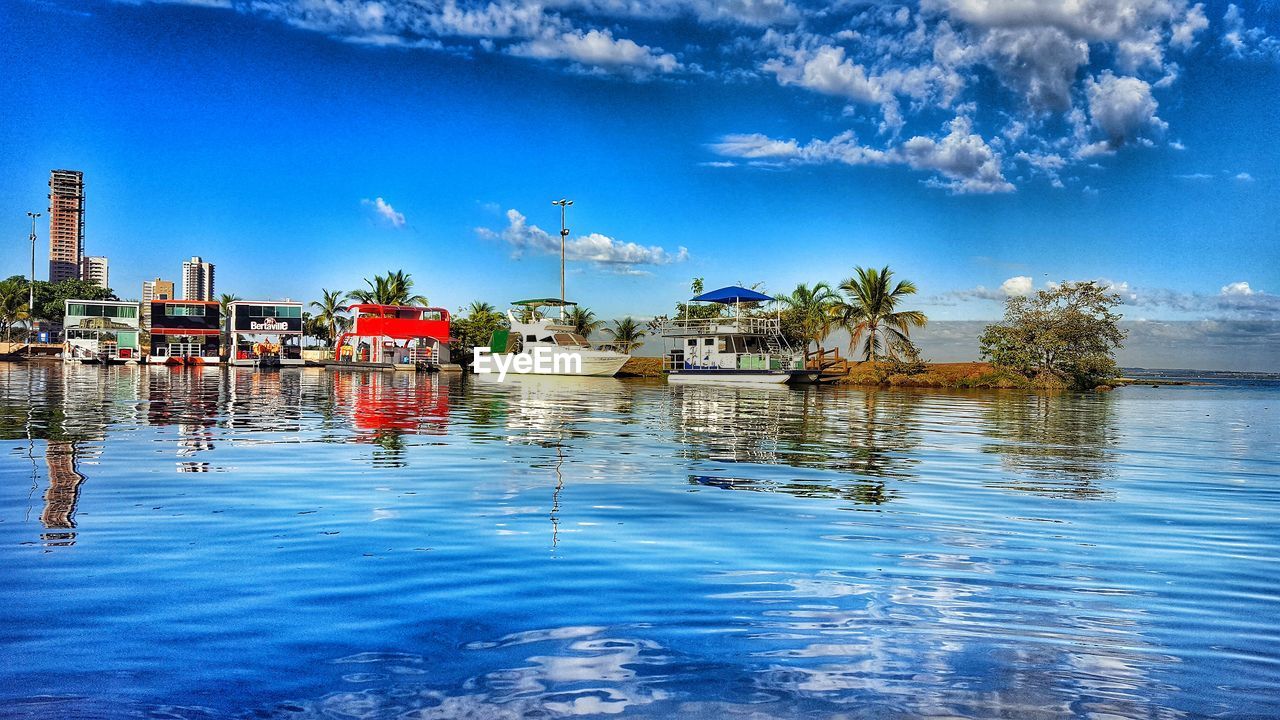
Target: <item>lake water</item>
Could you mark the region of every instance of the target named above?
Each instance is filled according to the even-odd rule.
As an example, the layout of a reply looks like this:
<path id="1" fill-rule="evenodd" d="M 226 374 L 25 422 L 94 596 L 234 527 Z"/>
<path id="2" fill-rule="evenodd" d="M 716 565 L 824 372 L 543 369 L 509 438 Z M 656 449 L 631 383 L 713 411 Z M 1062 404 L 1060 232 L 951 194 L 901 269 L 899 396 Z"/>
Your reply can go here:
<path id="1" fill-rule="evenodd" d="M 549 380 L 505 384 L 405 373 L 74 367 L 0 364 L 0 718 L 498 718 L 615 715 L 710 718 L 873 717 L 1144 718 L 1280 716 L 1280 390 L 1274 385 L 1142 388 L 1067 395 L 670 387 L 653 381 Z"/>

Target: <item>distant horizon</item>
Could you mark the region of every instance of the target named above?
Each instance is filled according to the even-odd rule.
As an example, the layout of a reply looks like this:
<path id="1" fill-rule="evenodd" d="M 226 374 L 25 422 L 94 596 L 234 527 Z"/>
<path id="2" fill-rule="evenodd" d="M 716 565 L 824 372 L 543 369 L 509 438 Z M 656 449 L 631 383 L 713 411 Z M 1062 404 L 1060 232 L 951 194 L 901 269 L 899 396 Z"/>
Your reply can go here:
<path id="1" fill-rule="evenodd" d="M 121 297 L 141 296 L 141 282 L 157 277 L 181 284 L 181 261 L 197 255 L 217 266 L 216 289 L 243 295 L 314 300 L 322 288 L 351 290 L 375 274 L 402 268 L 434 305 L 450 308 L 558 292 L 560 211 L 551 201 L 568 197 L 568 295 L 609 318 L 668 314 L 698 276 L 710 287 L 761 283 L 770 294 L 788 293 L 799 283 L 839 283 L 858 267 L 889 267 L 921 288 L 909 303 L 936 323 L 998 320 L 1004 300 L 1070 280 L 1097 280 L 1121 295 L 1125 320 L 1161 324 L 1137 353 L 1197 353 L 1221 368 L 1244 362 L 1280 366 L 1280 336 L 1262 327 L 1280 318 L 1280 115 L 1280 12 L 1267 3 L 1193 2 L 1001 5 L 957 2 L 832 6 L 785 0 L 723 4 L 684 0 L 647 4 L 564 2 L 351 3 L 82 0 L 17 0 L 0 11 L 3 51 L 6 153 L 0 159 L 0 213 L 8 229 L 0 276 L 28 275 L 27 211 L 47 212 L 49 171 L 67 168 L 85 173 L 85 255 L 109 257 L 112 289 Z M 38 225 L 37 279 L 45 272 L 48 216 Z M 963 347 L 939 334 L 939 354 Z"/>

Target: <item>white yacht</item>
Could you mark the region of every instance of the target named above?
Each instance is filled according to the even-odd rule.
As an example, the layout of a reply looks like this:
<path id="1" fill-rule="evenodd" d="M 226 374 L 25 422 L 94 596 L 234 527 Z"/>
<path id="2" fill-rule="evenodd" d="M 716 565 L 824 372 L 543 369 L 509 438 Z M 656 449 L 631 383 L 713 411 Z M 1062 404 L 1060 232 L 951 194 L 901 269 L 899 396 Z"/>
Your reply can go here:
<path id="1" fill-rule="evenodd" d="M 821 371 L 806 368 L 804 353 L 793 349 L 782 334 L 780 316 L 741 315 L 741 305 L 774 301 L 771 297 L 747 288 L 732 286 L 698 295 L 691 302 L 709 302 L 735 306 L 734 315 L 705 318 L 682 318 L 668 321 L 661 331 L 674 345 L 664 357 L 663 368 L 670 383 L 718 384 L 723 383 L 779 384 L 817 381 Z"/>
<path id="2" fill-rule="evenodd" d="M 576 303 L 549 298 L 516 301 L 507 312 L 510 328 L 494 331 L 489 347 L 475 347 L 476 359 L 474 369 L 481 374 L 614 376 L 630 358 L 630 348 L 616 343 L 603 343 L 595 347 L 563 320 L 563 309 Z M 557 308 L 561 310 L 561 318 L 556 320 L 541 313 L 542 308 Z"/>

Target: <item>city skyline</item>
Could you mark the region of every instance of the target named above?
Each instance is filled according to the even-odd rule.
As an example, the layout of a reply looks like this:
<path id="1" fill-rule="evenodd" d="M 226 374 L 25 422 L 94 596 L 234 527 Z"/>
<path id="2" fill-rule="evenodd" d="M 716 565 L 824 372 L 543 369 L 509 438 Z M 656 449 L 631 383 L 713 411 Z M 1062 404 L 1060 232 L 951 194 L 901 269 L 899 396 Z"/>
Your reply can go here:
<path id="1" fill-rule="evenodd" d="M 979 321 L 999 317 L 1002 299 L 1064 280 L 1101 280 L 1122 293 L 1127 320 L 1272 321 L 1280 308 L 1275 97 L 1280 88 L 1280 20 L 1268 5 L 1217 3 L 1013 3 L 1007 11 L 982 3 L 817 8 L 787 1 L 725 5 L 670 1 L 643 8 L 601 3 L 447 5 L 458 13 L 409 2 L 351 3 L 347 14 L 283 1 L 259 12 L 247 4 L 70 2 L 20 3 L 0 18 L 18 44 L 8 50 L 16 79 L 47 79 L 28 107 L 7 120 L 16 151 L 0 162 L 0 206 L 17 224 L 34 205 L 31 181 L 56 166 L 83 169 L 95 189 L 89 233 L 94 251 L 109 255 L 120 296 L 191 254 L 216 258 L 222 287 L 241 295 L 316 298 L 321 287 L 350 289 L 388 268 L 409 271 L 432 302 L 450 308 L 553 292 L 558 284 L 557 197 L 571 197 L 568 295 L 608 317 L 667 313 L 697 276 L 711 286 L 763 282 L 770 293 L 787 292 L 799 282 L 839 282 L 857 266 L 889 265 L 922 288 L 912 302 L 935 320 Z M 55 48 L 76 49 L 94 62 L 75 75 L 55 65 Z M 86 103 L 78 122 L 52 122 L 73 98 Z M 24 254 L 12 253 L 0 271 L 25 275 Z"/>

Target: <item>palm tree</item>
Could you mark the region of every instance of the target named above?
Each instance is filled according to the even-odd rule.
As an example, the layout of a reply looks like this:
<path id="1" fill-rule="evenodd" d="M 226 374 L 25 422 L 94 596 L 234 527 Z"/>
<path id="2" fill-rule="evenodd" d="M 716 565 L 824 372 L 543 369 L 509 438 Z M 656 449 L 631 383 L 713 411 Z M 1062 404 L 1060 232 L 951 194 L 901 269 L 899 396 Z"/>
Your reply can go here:
<path id="1" fill-rule="evenodd" d="M 24 287 L 14 283 L 6 283 L 0 286 L 0 326 L 4 327 L 6 343 L 11 341 L 11 334 L 13 326 L 19 321 L 29 319 L 28 298 Z"/>
<path id="2" fill-rule="evenodd" d="M 496 313 L 496 307 L 487 302 L 477 300 L 471 303 L 466 310 L 466 314 L 472 317 Z"/>
<path id="3" fill-rule="evenodd" d="M 863 348 L 864 361 L 873 361 L 882 356 L 882 332 L 889 336 L 889 345 L 899 341 L 909 341 L 910 327 L 923 327 L 928 319 L 921 311 L 897 311 L 898 303 L 907 296 L 917 292 L 916 286 L 909 280 L 900 281 L 895 285 L 892 281 L 893 273 L 887 266 L 879 269 L 855 267 L 856 277 L 847 278 L 838 288 L 847 296 L 833 307 L 832 312 L 836 324 L 850 333 L 850 354 L 864 332 L 867 336 Z"/>
<path id="4" fill-rule="evenodd" d="M 414 283 L 410 275 L 400 270 L 388 271 L 387 276 L 375 275 L 372 281 L 366 278 L 364 282 L 369 286 L 367 290 L 363 288 L 351 291 L 347 295 L 348 299 L 361 303 L 404 306 L 411 305 L 425 306 L 429 304 L 426 297 L 412 292 Z"/>
<path id="5" fill-rule="evenodd" d="M 641 340 L 647 333 L 632 317 L 629 316 L 615 322 L 614 327 L 607 327 L 602 331 L 620 347 L 633 349 L 639 347 L 643 344 Z"/>
<path id="6" fill-rule="evenodd" d="M 806 351 L 810 342 L 816 343 L 820 353 L 823 349 L 822 343 L 831 330 L 835 320 L 832 314 L 832 309 L 841 299 L 826 282 L 818 282 L 811 288 L 803 283 L 799 284 L 791 294 L 783 295 L 778 298 L 788 310 L 795 312 L 799 319 L 799 326 Z"/>
<path id="7" fill-rule="evenodd" d="M 231 313 L 230 303 L 243 299 L 236 295 L 227 293 L 224 293 L 219 296 L 218 301 L 220 312 L 220 339 L 223 354 L 234 353 L 235 348 L 229 348 L 230 342 L 230 334 L 227 329 L 227 321 Z"/>
<path id="8" fill-rule="evenodd" d="M 322 301 L 313 301 L 309 304 L 317 310 L 315 320 L 327 327 L 329 335 L 328 339 L 330 344 L 336 341 L 338 335 L 337 331 L 340 317 L 345 308 L 342 291 L 338 290 L 328 290 L 322 288 Z"/>
<path id="9" fill-rule="evenodd" d="M 603 320 L 598 320 L 595 315 L 590 309 L 577 306 L 573 306 L 566 315 L 567 322 L 574 327 L 575 332 L 585 338 L 589 338 L 591 334 L 605 324 Z"/>
<path id="10" fill-rule="evenodd" d="M 239 296 L 227 293 L 222 293 L 218 300 L 221 316 L 224 321 L 230 314 L 230 303 L 241 300 Z"/>

